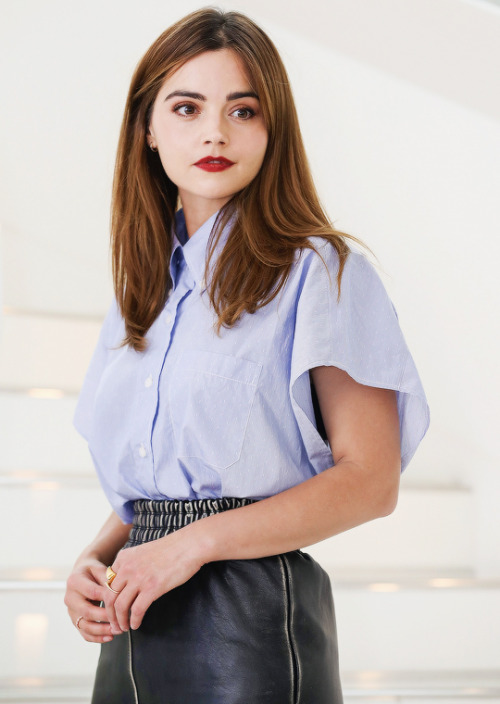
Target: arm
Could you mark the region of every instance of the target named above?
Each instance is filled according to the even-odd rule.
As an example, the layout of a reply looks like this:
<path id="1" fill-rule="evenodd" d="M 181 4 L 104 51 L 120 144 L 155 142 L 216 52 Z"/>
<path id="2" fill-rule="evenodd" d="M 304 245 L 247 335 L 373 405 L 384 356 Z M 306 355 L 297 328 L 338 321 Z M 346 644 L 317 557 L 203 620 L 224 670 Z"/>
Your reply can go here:
<path id="1" fill-rule="evenodd" d="M 251 558 L 275 554 L 307 546 L 376 518 L 390 514 L 396 506 L 400 473 L 399 421 L 395 393 L 389 390 L 364 386 L 357 383 L 343 371 L 333 367 L 320 367 L 311 371 L 334 459 L 335 466 L 292 488 L 258 503 L 236 510 L 241 516 L 232 512 L 210 517 L 211 525 L 206 537 L 210 560 Z"/>
<path id="2" fill-rule="evenodd" d="M 390 513 L 396 505 L 400 472 L 399 423 L 395 392 L 359 385 L 344 372 L 334 367 L 321 367 L 311 371 L 336 466 L 292 488 L 257 503 L 203 519 L 158 540 L 120 553 L 112 567 L 118 574 L 112 585 L 121 593 L 106 595 L 109 620 L 124 630 L 138 627 L 149 604 L 164 593 L 186 581 L 207 562 L 226 559 L 251 559 L 288 551 L 309 545 L 373 519 Z"/>
<path id="3" fill-rule="evenodd" d="M 82 553 L 77 560 L 67 581 L 65 601 L 71 620 L 75 625 L 80 616 L 79 629 L 86 640 L 94 642 L 105 642 L 112 639 L 112 631 L 106 616 L 105 608 L 98 606 L 94 602 L 102 602 L 109 591 L 105 586 L 105 574 L 107 565 L 111 564 L 120 548 L 125 544 L 130 530 L 130 525 L 124 525 L 118 516 L 113 512 L 103 526 L 94 540 Z"/>

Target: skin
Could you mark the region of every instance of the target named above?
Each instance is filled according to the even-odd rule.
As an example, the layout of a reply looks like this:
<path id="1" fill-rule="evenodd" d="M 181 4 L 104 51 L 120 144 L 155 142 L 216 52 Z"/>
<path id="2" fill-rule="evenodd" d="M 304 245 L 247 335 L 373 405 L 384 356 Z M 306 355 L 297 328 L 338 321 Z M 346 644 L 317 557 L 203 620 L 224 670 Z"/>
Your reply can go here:
<path id="1" fill-rule="evenodd" d="M 207 219 L 221 208 L 231 197 L 250 183 L 260 170 L 267 146 L 268 136 L 258 98 L 254 97 L 252 88 L 239 58 L 231 50 L 220 50 L 202 54 L 190 60 L 163 83 L 154 104 L 147 140 L 157 148 L 165 172 L 178 188 L 183 207 L 189 236 L 193 234 Z M 194 165 L 198 160 L 207 156 L 223 157 L 235 163 L 223 172 L 209 173 Z M 191 96 L 172 95 L 189 92 Z"/>
<path id="2" fill-rule="evenodd" d="M 393 391 L 358 384 L 345 372 L 335 367 L 318 367 L 311 372 L 334 459 L 334 466 L 294 487 L 257 503 L 203 519 L 158 540 L 120 552 L 131 529 L 113 512 L 94 540 L 79 557 L 68 580 L 65 601 L 73 624 L 81 616 L 79 630 L 85 641 L 104 642 L 129 629 L 138 628 L 149 605 L 163 594 L 187 581 L 205 564 L 216 560 L 257 558 L 302 548 L 376 518 L 390 514 L 396 506 L 400 474 L 400 438 L 396 397 Z M 259 171 L 265 154 L 267 135 L 256 97 L 227 101 L 229 93 L 251 91 L 247 76 L 237 58 L 231 51 L 224 50 L 196 56 L 165 82 L 155 102 L 148 138 L 158 149 L 165 171 L 178 187 L 190 236 L 235 193 L 249 183 Z M 234 162 L 238 168 L 216 173 L 203 172 L 192 164 L 206 155 L 222 155 Z M 207 100 L 166 97 L 175 89 L 203 94 Z M 106 565 L 111 565 L 117 574 L 112 586 L 117 595 L 105 586 Z M 250 119 L 244 109 L 249 107 L 256 112 Z M 175 111 L 177 105 L 191 106 Z"/>

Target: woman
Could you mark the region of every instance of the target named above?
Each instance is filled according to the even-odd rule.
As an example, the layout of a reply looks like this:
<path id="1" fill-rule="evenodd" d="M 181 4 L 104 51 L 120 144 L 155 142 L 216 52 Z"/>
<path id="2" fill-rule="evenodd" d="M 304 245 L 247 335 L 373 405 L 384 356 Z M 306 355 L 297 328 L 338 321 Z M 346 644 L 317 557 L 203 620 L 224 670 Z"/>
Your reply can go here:
<path id="1" fill-rule="evenodd" d="M 114 510 L 102 530 L 77 561 L 68 582 L 65 604 L 84 639 L 102 644 L 93 697 L 95 702 L 327 704 L 342 702 L 331 590 L 327 574 L 301 548 L 390 512 L 396 505 L 400 472 L 411 458 L 429 423 L 425 396 L 390 302 L 374 270 L 360 254 L 348 251 L 347 236 L 334 230 L 320 206 L 308 168 L 286 72 L 271 40 L 244 15 L 205 8 L 188 16 L 163 33 L 142 59 L 132 80 L 119 143 L 113 195 L 112 246 L 116 301 L 109 311 L 79 399 L 74 425 L 87 439 L 100 480 Z"/>

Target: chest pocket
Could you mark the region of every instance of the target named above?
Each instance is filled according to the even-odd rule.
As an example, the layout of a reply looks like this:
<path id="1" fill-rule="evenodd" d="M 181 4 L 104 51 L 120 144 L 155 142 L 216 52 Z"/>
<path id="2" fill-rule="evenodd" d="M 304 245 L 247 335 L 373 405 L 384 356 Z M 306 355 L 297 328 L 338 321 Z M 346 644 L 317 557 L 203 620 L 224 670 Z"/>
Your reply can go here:
<path id="1" fill-rule="evenodd" d="M 169 397 L 171 417 L 178 457 L 197 458 L 216 468 L 225 469 L 239 459 L 262 365 L 252 361 L 227 355 L 203 351 L 190 350 L 181 355 L 173 366 Z"/>

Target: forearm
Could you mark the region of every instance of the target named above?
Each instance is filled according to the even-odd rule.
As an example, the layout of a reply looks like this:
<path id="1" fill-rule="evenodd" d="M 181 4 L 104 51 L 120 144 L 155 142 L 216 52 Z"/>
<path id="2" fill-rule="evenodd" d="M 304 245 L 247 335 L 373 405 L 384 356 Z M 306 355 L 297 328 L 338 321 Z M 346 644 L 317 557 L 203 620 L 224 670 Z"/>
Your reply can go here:
<path id="1" fill-rule="evenodd" d="M 253 504 L 204 519 L 192 525 L 193 537 L 199 538 L 203 561 L 207 562 L 225 559 L 251 559 L 285 552 L 307 546 L 381 516 L 387 515 L 394 509 L 398 490 L 399 472 L 397 466 L 382 476 L 370 476 L 365 470 L 351 462 L 340 462 L 338 465 L 286 491 Z"/>
<path id="2" fill-rule="evenodd" d="M 109 517 L 92 542 L 88 545 L 77 559 L 76 564 L 89 559 L 96 559 L 105 564 L 111 564 L 119 550 L 121 549 L 127 540 L 131 526 L 123 524 L 117 514 L 113 512 Z"/>

